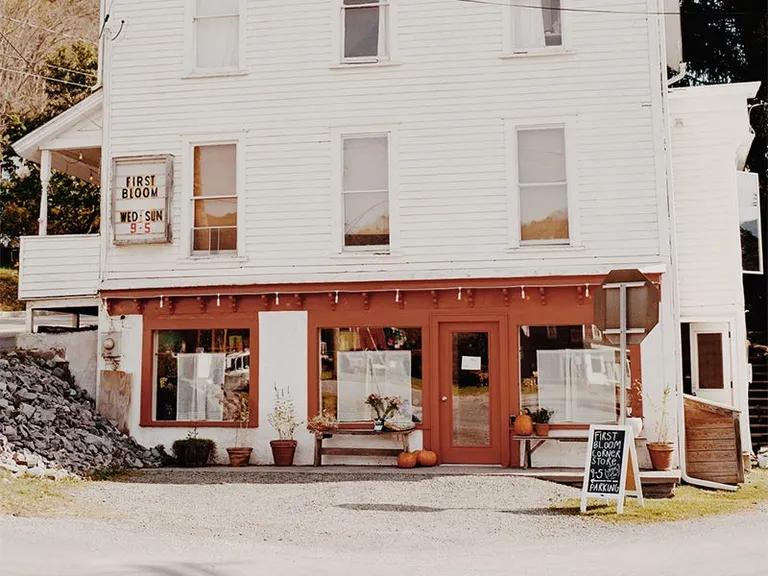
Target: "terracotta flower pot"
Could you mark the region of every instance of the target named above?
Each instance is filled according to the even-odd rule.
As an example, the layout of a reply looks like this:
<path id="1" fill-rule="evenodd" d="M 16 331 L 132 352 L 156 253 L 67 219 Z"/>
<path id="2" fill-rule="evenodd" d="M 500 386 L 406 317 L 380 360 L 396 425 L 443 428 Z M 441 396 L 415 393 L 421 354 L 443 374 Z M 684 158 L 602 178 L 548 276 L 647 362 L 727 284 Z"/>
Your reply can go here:
<path id="1" fill-rule="evenodd" d="M 292 466 L 297 445 L 297 441 L 293 440 L 274 440 L 269 442 L 272 450 L 273 458 L 275 466 Z"/>
<path id="2" fill-rule="evenodd" d="M 647 446 L 653 469 L 659 471 L 664 471 L 672 469 L 672 458 L 674 450 L 674 445 L 669 442 L 658 442 L 654 443 L 649 443 Z"/>
<path id="3" fill-rule="evenodd" d="M 248 466 L 253 449 L 248 447 L 234 447 L 226 449 L 229 457 L 230 466 L 237 467 Z"/>
<path id="4" fill-rule="evenodd" d="M 535 431 L 536 436 L 548 436 L 550 429 L 550 423 L 535 423 L 534 425 Z"/>

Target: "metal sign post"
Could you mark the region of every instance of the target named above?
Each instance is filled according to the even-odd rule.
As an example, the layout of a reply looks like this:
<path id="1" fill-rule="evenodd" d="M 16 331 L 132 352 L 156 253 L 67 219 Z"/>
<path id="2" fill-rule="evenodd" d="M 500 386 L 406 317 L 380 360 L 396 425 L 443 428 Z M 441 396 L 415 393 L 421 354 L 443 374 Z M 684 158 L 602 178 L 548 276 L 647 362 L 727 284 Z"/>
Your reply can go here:
<path id="1" fill-rule="evenodd" d="M 627 404 L 626 395 L 627 375 L 628 365 L 627 367 L 628 334 L 645 335 L 646 331 L 644 328 L 628 328 L 628 324 L 627 311 L 628 311 L 627 294 L 629 288 L 642 288 L 646 286 L 646 282 L 624 282 L 613 284 L 604 284 L 603 288 L 607 290 L 614 289 L 619 290 L 619 329 L 604 329 L 605 336 L 619 335 L 620 361 L 620 409 L 619 422 L 622 426 L 626 420 Z"/>
<path id="2" fill-rule="evenodd" d="M 620 407 L 619 424 L 625 424 L 627 413 L 627 354 L 629 345 L 639 344 L 658 322 L 659 294 L 652 281 L 638 270 L 616 270 L 609 273 L 595 298 L 595 323 L 603 332 L 605 339 L 612 344 L 619 346 L 620 354 Z"/>

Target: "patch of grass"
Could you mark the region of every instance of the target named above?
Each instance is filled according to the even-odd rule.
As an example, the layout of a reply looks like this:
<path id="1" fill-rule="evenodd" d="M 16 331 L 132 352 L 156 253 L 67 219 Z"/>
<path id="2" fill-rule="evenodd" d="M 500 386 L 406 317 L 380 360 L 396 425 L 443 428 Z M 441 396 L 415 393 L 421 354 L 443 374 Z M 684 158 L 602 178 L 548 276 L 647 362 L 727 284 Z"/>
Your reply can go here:
<path id="1" fill-rule="evenodd" d="M 73 501 L 73 491 L 82 483 L 79 479 L 65 479 L 57 481 L 29 476 L 14 476 L 5 471 L 0 471 L 0 514 L 29 517 L 49 514 L 67 506 Z"/>
<path id="2" fill-rule="evenodd" d="M 613 523 L 649 523 L 678 521 L 720 515 L 732 514 L 755 509 L 761 504 L 768 503 L 768 470 L 756 469 L 746 476 L 746 482 L 735 492 L 730 492 L 707 490 L 688 485 L 678 487 L 673 498 L 666 499 L 645 499 L 645 507 L 640 507 L 635 498 L 627 498 L 622 516 L 615 513 L 616 507 L 615 502 L 601 502 L 596 505 L 597 500 L 590 500 L 591 505 L 583 516 Z M 574 498 L 551 506 L 554 511 L 568 515 L 579 515 L 580 500 Z"/>
<path id="3" fill-rule="evenodd" d="M 24 309 L 23 303 L 17 299 L 18 289 L 18 272 L 12 269 L 0 268 L 0 311 L 16 311 Z"/>

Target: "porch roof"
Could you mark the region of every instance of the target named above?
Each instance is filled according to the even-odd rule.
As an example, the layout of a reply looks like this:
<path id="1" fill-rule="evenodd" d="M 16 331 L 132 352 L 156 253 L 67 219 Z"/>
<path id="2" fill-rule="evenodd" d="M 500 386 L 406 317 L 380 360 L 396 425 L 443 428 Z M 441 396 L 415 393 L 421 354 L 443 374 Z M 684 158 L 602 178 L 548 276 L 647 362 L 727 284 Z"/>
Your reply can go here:
<path id="1" fill-rule="evenodd" d="M 84 180 L 94 180 L 98 182 L 101 164 L 103 91 L 99 89 L 74 106 L 60 114 L 14 143 L 13 148 L 22 158 L 40 165 L 43 150 L 51 150 L 51 168 L 75 176 Z"/>

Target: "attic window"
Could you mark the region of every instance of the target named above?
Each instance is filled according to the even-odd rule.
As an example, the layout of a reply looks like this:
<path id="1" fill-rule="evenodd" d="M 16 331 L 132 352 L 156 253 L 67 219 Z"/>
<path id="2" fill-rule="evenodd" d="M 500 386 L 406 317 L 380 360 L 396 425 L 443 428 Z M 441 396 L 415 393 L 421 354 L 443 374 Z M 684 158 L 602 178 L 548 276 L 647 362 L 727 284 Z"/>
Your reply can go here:
<path id="1" fill-rule="evenodd" d="M 240 39 L 240 0 L 195 0 L 195 14 L 193 20 L 195 47 L 195 69 L 202 71 L 238 70 L 239 65 Z"/>

